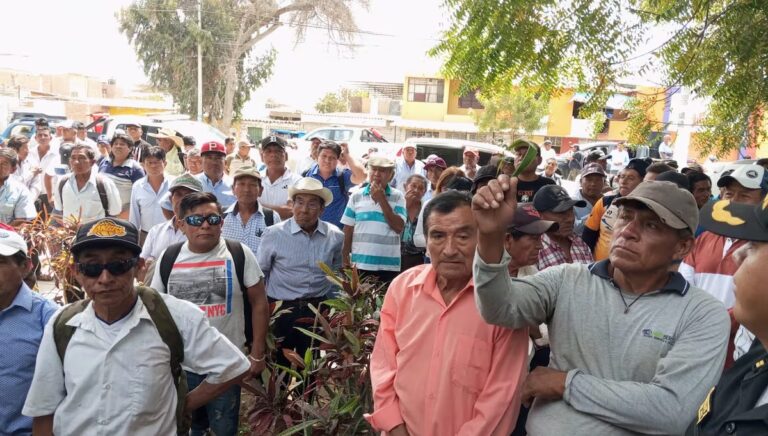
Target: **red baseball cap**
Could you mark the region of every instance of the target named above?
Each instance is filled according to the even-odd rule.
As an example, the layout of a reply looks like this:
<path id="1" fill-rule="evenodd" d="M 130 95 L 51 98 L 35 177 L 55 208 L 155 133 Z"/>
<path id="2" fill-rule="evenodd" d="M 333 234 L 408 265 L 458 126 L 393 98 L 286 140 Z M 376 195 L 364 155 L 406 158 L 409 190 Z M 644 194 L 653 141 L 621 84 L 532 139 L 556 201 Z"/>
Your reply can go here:
<path id="1" fill-rule="evenodd" d="M 218 153 L 226 155 L 226 150 L 225 146 L 221 143 L 216 141 L 208 141 L 210 142 L 203 143 L 201 147 L 201 155 L 207 153 Z"/>

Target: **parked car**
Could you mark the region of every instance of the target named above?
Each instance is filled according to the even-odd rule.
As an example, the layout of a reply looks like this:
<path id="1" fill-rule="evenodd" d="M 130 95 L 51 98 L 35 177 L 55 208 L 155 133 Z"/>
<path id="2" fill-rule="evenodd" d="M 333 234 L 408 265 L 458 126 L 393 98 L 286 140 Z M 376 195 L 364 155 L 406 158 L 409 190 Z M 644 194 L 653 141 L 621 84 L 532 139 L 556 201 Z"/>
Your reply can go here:
<path id="1" fill-rule="evenodd" d="M 369 148 L 374 147 L 378 149 L 378 153 L 393 157 L 400 147 L 390 142 L 379 132 L 372 128 L 356 127 L 352 127 L 333 125 L 334 126 L 323 127 L 312 130 L 302 137 L 291 141 L 295 149 L 294 159 L 298 160 L 310 154 L 311 146 L 311 139 L 315 137 L 340 143 L 347 143 L 349 147 L 349 151 L 353 157 L 359 159 L 368 152 Z"/>
<path id="2" fill-rule="evenodd" d="M 416 145 L 417 153 L 417 159 L 425 160 L 430 154 L 435 154 L 443 158 L 448 166 L 459 166 L 463 165 L 463 152 L 465 148 L 469 147 L 477 149 L 479 153 L 479 165 L 483 165 L 487 164 L 492 156 L 499 153 L 511 156 L 511 153 L 502 147 L 494 144 L 472 141 L 455 139 L 437 138 L 421 138 L 408 138 L 404 143 Z"/>
<path id="3" fill-rule="evenodd" d="M 25 120 L 17 121 L 9 123 L 0 135 L 0 140 L 4 141 L 8 140 L 12 136 L 21 134 L 25 135 L 29 138 L 33 137 L 35 133 L 35 127 L 34 120 L 26 119 Z"/>
<path id="4" fill-rule="evenodd" d="M 160 128 L 167 127 L 176 131 L 178 136 L 193 136 L 198 144 L 210 141 L 215 141 L 225 143 L 226 135 L 214 127 L 204 123 L 187 119 L 183 120 L 175 119 L 169 120 L 166 118 L 158 117 L 125 116 L 120 115 L 100 118 L 90 124 L 86 127 L 90 138 L 95 140 L 101 133 L 111 138 L 117 130 L 121 130 L 125 131 L 127 123 L 137 123 L 141 125 L 143 130 L 143 139 L 152 145 L 156 145 L 156 139 L 147 135 L 151 133 L 157 133 Z"/>

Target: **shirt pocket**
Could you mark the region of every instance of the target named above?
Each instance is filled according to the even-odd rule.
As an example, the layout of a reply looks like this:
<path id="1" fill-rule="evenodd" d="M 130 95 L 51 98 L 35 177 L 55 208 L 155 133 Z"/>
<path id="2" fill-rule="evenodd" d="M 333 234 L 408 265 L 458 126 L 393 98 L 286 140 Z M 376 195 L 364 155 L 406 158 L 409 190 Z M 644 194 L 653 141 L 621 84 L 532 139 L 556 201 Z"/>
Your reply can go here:
<path id="1" fill-rule="evenodd" d="M 9 199 L 0 203 L 0 216 L 5 217 L 11 218 L 15 218 L 14 213 L 15 215 L 15 199 Z"/>
<path id="2" fill-rule="evenodd" d="M 451 378 L 453 382 L 470 392 L 477 394 L 483 389 L 490 370 L 492 354 L 492 348 L 490 343 L 481 339 L 466 335 L 459 335 L 456 341 L 456 347 L 452 358 L 451 369 Z"/>
<path id="3" fill-rule="evenodd" d="M 171 377 L 170 364 L 166 363 L 162 365 L 149 365 L 141 363 L 135 366 L 132 371 L 131 384 L 130 407 L 133 414 L 138 415 L 156 415 L 158 412 L 158 401 L 162 404 L 168 400 L 167 389 L 166 383 L 169 383 L 175 395 L 175 390 Z"/>

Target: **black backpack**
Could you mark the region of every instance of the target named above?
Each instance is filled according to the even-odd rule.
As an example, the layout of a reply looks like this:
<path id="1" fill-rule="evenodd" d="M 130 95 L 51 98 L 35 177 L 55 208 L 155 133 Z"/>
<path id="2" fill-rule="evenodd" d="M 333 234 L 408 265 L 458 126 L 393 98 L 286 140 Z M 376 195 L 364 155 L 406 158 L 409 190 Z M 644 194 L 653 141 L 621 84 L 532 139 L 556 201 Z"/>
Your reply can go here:
<path id="1" fill-rule="evenodd" d="M 109 203 L 107 194 L 106 189 L 104 185 L 104 181 L 101 175 L 97 173 L 95 178 L 96 180 L 96 186 L 103 209 L 104 209 L 105 217 L 109 217 Z M 60 180 L 58 188 L 59 198 L 62 205 L 62 210 L 64 205 L 63 194 L 63 189 L 68 180 L 74 175 L 70 174 Z"/>

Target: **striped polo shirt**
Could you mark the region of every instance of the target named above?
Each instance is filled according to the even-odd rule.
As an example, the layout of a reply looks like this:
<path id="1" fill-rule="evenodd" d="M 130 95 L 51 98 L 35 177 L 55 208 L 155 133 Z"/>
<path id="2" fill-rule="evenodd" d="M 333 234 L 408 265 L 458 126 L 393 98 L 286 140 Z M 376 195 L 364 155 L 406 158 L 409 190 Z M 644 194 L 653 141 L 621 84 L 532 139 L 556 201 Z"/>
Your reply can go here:
<path id="1" fill-rule="evenodd" d="M 351 262 L 357 265 L 359 269 L 370 271 L 400 271 L 400 241 L 401 235 L 392 230 L 387 223 L 381 207 L 374 202 L 370 195 L 370 186 L 367 185 L 350 196 L 347 206 L 341 219 L 341 223 L 345 225 L 354 226 L 353 238 L 351 252 Z M 401 191 L 388 186 L 385 189 L 387 200 L 393 211 L 405 221 L 406 217 L 405 198 Z"/>

